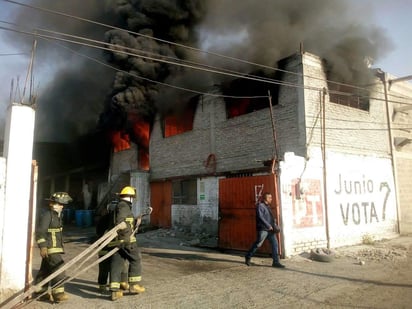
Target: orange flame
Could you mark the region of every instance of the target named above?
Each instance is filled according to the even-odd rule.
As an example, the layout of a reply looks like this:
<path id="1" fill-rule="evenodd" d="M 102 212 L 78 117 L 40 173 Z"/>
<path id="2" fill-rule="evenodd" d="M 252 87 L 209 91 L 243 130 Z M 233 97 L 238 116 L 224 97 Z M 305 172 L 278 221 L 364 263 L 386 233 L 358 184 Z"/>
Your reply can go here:
<path id="1" fill-rule="evenodd" d="M 140 122 L 135 122 L 133 126 L 133 132 L 138 142 L 138 160 L 139 168 L 143 170 L 149 170 L 150 165 L 149 160 L 149 150 L 150 130 L 150 126 L 148 122 L 142 121 L 138 121 Z"/>
<path id="2" fill-rule="evenodd" d="M 117 152 L 129 149 L 131 148 L 130 142 L 130 138 L 128 134 L 124 132 L 120 131 L 115 131 L 110 133 L 110 139 L 112 143 L 114 152 Z"/>

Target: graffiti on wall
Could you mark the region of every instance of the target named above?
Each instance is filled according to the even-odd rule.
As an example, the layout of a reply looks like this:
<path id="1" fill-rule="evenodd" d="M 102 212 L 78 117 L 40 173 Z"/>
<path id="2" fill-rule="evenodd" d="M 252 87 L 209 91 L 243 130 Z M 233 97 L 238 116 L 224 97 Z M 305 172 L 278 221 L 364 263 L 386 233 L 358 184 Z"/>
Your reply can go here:
<path id="1" fill-rule="evenodd" d="M 255 203 L 256 205 L 261 198 L 263 193 L 264 185 L 265 184 L 260 184 L 262 185 L 256 185 L 254 186 L 255 198 Z"/>
<path id="2" fill-rule="evenodd" d="M 292 181 L 292 190 L 291 190 L 293 210 L 293 223 L 294 227 L 307 227 L 322 226 L 324 222 L 323 208 L 322 204 L 320 180 L 314 179 L 303 179 L 305 180 L 296 179 Z"/>
<path id="3" fill-rule="evenodd" d="M 386 219 L 387 204 L 391 191 L 389 184 L 385 181 L 377 183 L 363 175 L 358 179 L 353 179 L 350 177 L 345 178 L 342 174 L 339 174 L 337 183 L 334 189 L 335 194 L 340 197 L 345 197 L 346 201 L 340 201 L 340 209 L 343 222 L 346 225 L 352 223 L 356 225 L 365 224 L 377 223 Z"/>

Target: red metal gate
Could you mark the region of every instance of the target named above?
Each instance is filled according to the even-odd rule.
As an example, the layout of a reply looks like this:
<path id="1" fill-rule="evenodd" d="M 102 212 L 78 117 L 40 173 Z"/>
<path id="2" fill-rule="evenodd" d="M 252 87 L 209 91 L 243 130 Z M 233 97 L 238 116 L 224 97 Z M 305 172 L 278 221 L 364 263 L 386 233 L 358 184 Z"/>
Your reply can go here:
<path id="1" fill-rule="evenodd" d="M 219 180 L 219 237 L 218 246 L 223 249 L 248 250 L 256 238 L 255 207 L 257 198 L 265 192 L 270 192 L 273 196 L 272 209 L 279 222 L 279 205 L 276 205 L 277 198 L 275 185 L 277 182 L 274 175 L 265 175 L 261 176 L 245 177 L 223 179 Z M 270 247 L 267 241 L 258 252 L 265 253 L 270 253 Z"/>

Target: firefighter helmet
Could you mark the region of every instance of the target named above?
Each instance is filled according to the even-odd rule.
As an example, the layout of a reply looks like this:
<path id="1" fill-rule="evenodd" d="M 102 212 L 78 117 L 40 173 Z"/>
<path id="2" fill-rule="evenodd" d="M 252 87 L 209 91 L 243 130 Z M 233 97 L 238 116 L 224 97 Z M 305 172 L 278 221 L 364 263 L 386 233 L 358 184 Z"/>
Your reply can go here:
<path id="1" fill-rule="evenodd" d="M 64 205 L 65 205 L 72 201 L 72 199 L 69 195 L 68 193 L 64 192 L 56 192 L 52 194 L 50 198 L 46 199 L 46 200 L 58 203 Z"/>
<path id="2" fill-rule="evenodd" d="M 127 187 L 124 187 L 121 191 L 119 195 L 122 197 L 123 196 L 137 197 L 136 196 L 136 190 L 135 188 L 130 186 L 125 186 Z"/>

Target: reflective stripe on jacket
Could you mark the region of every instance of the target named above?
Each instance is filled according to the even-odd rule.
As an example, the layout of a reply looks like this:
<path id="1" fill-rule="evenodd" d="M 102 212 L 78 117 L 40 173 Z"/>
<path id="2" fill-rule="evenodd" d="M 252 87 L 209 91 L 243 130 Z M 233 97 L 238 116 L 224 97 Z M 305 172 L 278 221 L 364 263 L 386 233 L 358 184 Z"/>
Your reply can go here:
<path id="1" fill-rule="evenodd" d="M 57 212 L 51 209 L 49 209 L 40 214 L 36 227 L 36 241 L 39 247 L 40 248 L 47 247 L 48 250 L 48 254 L 60 253 L 64 253 L 63 241 L 62 230 L 63 230 L 62 223 L 62 218 L 58 216 Z"/>

